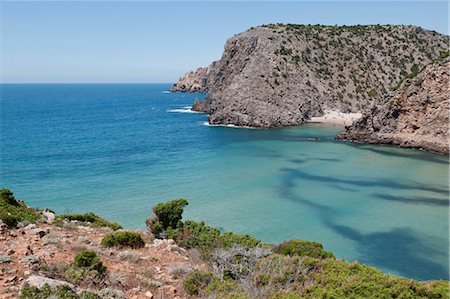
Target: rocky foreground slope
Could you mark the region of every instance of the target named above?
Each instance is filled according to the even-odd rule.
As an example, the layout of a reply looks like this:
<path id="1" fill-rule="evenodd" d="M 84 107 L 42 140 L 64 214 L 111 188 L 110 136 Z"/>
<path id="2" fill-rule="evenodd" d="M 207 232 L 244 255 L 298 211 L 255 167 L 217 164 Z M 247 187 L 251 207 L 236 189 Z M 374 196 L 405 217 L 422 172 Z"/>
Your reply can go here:
<path id="1" fill-rule="evenodd" d="M 374 25 L 366 26 L 329 26 L 289 25 L 277 24 L 254 28 L 230 38 L 226 43 L 222 58 L 209 66 L 206 72 L 205 88 L 208 92 L 203 103 L 195 102 L 194 109 L 209 113 L 209 122 L 215 124 L 231 124 L 267 128 L 295 125 L 306 122 L 310 117 L 321 115 L 326 108 L 346 112 L 356 112 L 361 111 L 402 81 L 408 74 L 415 73 L 423 67 L 448 51 L 448 36 L 413 26 Z"/>
<path id="2" fill-rule="evenodd" d="M 450 139 L 449 128 L 450 96 L 450 61 L 447 57 L 445 61 L 428 65 L 425 69 L 413 78 L 406 79 L 400 87 L 392 94 L 386 97 L 382 103 L 375 104 L 364 113 L 362 117 L 342 133 L 338 135 L 338 139 L 377 144 L 391 144 L 406 147 L 420 148 L 441 153 L 449 153 L 449 143 Z"/>
<path id="3" fill-rule="evenodd" d="M 420 282 L 383 273 L 376 269 L 356 262 L 349 262 L 337 259 L 319 243 L 301 240 L 290 240 L 277 245 L 264 244 L 251 236 L 221 231 L 202 222 L 182 220 L 183 208 L 189 203 L 184 198 L 153 206 L 153 216 L 146 221 L 148 231 L 124 231 L 119 224 L 108 221 L 92 213 L 56 215 L 51 211 L 32 209 L 16 199 L 9 189 L 0 189 L 0 298 L 21 298 L 32 299 L 55 298 L 75 299 L 148 298 L 240 298 L 244 299 L 359 298 L 449 298 L 449 281 L 432 281 Z"/>

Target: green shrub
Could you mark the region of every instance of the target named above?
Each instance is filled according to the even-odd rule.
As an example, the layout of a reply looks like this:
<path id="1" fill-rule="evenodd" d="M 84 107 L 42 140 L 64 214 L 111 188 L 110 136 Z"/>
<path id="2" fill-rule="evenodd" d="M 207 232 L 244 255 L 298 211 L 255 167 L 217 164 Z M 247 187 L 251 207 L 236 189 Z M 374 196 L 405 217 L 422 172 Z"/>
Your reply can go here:
<path id="1" fill-rule="evenodd" d="M 19 204 L 15 198 L 13 194 L 9 189 L 5 188 L 4 188 L 0 190 L 0 196 L 1 200 L 5 202 L 7 204 L 15 206 L 18 206 Z"/>
<path id="2" fill-rule="evenodd" d="M 60 215 L 56 217 L 57 224 L 63 220 L 73 221 L 77 221 L 91 224 L 92 227 L 108 227 L 114 230 L 122 229 L 122 226 L 117 223 L 111 222 L 91 212 L 84 214 L 66 214 Z"/>
<path id="3" fill-rule="evenodd" d="M 160 203 L 153 207 L 154 216 L 146 220 L 146 224 L 149 229 L 155 236 L 160 237 L 162 233 L 169 229 L 174 229 L 178 228 L 181 224 L 182 214 L 185 206 L 188 205 L 188 200 L 180 198 L 182 199 L 173 200 L 165 203 Z"/>
<path id="4" fill-rule="evenodd" d="M 270 299 L 300 299 L 305 298 L 294 292 L 288 292 L 286 293 L 281 293 L 275 294 L 270 297 Z"/>
<path id="5" fill-rule="evenodd" d="M 80 295 L 80 299 L 101 299 L 101 297 L 97 294 L 93 292 L 87 291 L 83 291 Z"/>
<path id="6" fill-rule="evenodd" d="M 34 287 L 30 287 L 26 286 L 22 288 L 21 293 L 21 298 L 28 299 L 33 299 L 54 298 L 71 299 L 75 299 L 79 298 L 75 292 L 68 286 L 61 285 L 53 289 L 47 284 L 40 288 Z"/>
<path id="7" fill-rule="evenodd" d="M 123 247 L 140 248 L 145 246 L 145 243 L 142 238 L 140 234 L 135 232 L 127 232 L 123 231 L 125 232 L 116 232 L 108 234 L 103 238 L 101 242 L 102 246 L 109 247 Z"/>
<path id="8" fill-rule="evenodd" d="M 243 235 L 235 234 L 231 232 L 227 232 L 223 234 L 216 228 L 206 225 L 203 221 L 201 222 L 192 221 L 188 220 L 183 223 L 182 227 L 174 231 L 170 231 L 167 237 L 174 239 L 178 245 L 187 249 L 192 248 L 197 248 L 206 251 L 210 251 L 215 248 L 229 248 L 235 244 L 244 247 L 254 247 L 260 243 L 260 241 L 248 235 Z"/>
<path id="9" fill-rule="evenodd" d="M 214 279 L 213 274 L 211 273 L 202 272 L 197 270 L 195 270 L 185 278 L 183 282 L 183 286 L 186 292 L 190 295 L 198 295 L 202 289 L 206 288 Z"/>
<path id="10" fill-rule="evenodd" d="M 219 239 L 221 234 L 219 230 L 210 226 L 206 225 L 204 221 L 200 222 L 192 221 L 189 220 L 184 222 L 182 227 L 177 231 L 172 231 L 168 236 L 176 241 L 178 245 L 187 249 L 192 248 L 208 248 L 215 247 Z"/>
<path id="11" fill-rule="evenodd" d="M 96 271 L 101 274 L 106 272 L 106 268 L 102 263 L 94 250 L 86 250 L 77 254 L 74 258 L 74 266 L 78 268 L 91 269 Z"/>
<path id="12" fill-rule="evenodd" d="M 274 252 L 284 255 L 292 255 L 307 256 L 317 258 L 334 258 L 333 254 L 324 250 L 323 249 L 323 245 L 319 243 L 302 240 L 289 240 L 291 241 L 286 241 L 280 244 L 273 249 Z"/>
<path id="13" fill-rule="evenodd" d="M 32 223 L 34 223 L 38 220 L 40 215 L 38 210 L 33 209 L 28 207 L 24 204 L 16 200 L 12 192 L 8 188 L 4 188 L 0 190 L 0 219 L 9 227 L 14 227 L 18 224 L 16 223 L 26 220 Z"/>
<path id="14" fill-rule="evenodd" d="M 373 97 L 377 95 L 376 90 L 375 89 L 371 89 L 368 93 L 369 98 L 370 97 Z"/>

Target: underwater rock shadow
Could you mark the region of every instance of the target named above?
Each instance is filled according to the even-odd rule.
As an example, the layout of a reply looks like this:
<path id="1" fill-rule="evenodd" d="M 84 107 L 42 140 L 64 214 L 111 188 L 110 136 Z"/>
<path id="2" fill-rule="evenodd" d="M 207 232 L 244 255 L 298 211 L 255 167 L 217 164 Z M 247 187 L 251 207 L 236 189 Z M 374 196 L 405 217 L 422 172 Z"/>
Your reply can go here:
<path id="1" fill-rule="evenodd" d="M 365 150 L 373 152 L 381 155 L 388 156 L 406 158 L 417 159 L 415 160 L 425 161 L 442 164 L 447 164 L 450 162 L 445 158 L 446 156 L 440 154 L 424 152 L 417 149 L 403 149 L 397 146 L 391 145 L 382 145 L 384 144 L 376 145 L 360 143 L 345 141 L 341 141 L 342 143 L 352 147 L 357 148 L 360 150 Z M 389 151 L 384 149 L 398 149 L 398 152 Z M 406 152 L 400 152 L 400 150 L 404 150 Z M 377 146 L 379 148 L 373 148 Z"/>
<path id="2" fill-rule="evenodd" d="M 309 174 L 303 171 L 298 169 L 288 168 L 281 168 L 280 170 L 287 173 L 293 179 L 302 179 L 315 181 L 319 181 L 327 183 L 338 184 L 344 184 L 363 187 L 372 186 L 385 187 L 403 189 L 414 189 L 433 192 L 448 195 L 450 190 L 441 188 L 434 188 L 427 185 L 422 184 L 418 183 L 410 184 L 400 183 L 392 180 L 384 179 L 360 180 L 345 179 L 318 175 Z"/>
<path id="3" fill-rule="evenodd" d="M 448 206 L 450 205 L 450 201 L 447 199 L 443 199 L 428 197 L 418 197 L 420 196 L 410 197 L 396 196 L 387 194 L 377 193 L 372 193 L 371 196 L 379 199 L 396 202 L 400 202 L 410 204 L 436 205 L 439 206 Z"/>
<path id="4" fill-rule="evenodd" d="M 330 228 L 342 236 L 357 242 L 359 250 L 362 254 L 361 262 L 367 264 L 388 269 L 402 274 L 407 277 L 421 280 L 438 279 L 449 279 L 448 268 L 439 264 L 426 259 L 426 257 L 440 255 L 444 256 L 447 261 L 449 257 L 448 250 L 448 240 L 441 242 L 446 245 L 446 250 L 438 250 L 423 242 L 417 238 L 412 230 L 403 228 L 397 228 L 387 232 L 379 232 L 363 234 L 350 227 L 331 223 L 326 223 Z"/>

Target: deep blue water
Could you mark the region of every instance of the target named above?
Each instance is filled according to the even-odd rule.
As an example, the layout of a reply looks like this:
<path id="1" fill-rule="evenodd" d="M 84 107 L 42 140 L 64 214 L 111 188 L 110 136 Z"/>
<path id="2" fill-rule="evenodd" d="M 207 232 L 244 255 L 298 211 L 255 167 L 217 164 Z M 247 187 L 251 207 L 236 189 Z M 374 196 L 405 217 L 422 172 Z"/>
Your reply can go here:
<path id="1" fill-rule="evenodd" d="M 144 228 L 144 221 L 151 213 L 151 207 L 158 202 L 184 197 L 190 201 L 185 218 L 203 220 L 222 229 L 251 234 L 267 242 L 279 242 L 286 239 L 301 238 L 320 242 L 339 257 L 375 265 L 386 272 L 418 279 L 448 279 L 449 178 L 448 157 L 414 150 L 338 142 L 333 139 L 340 127 L 312 125 L 272 130 L 255 130 L 205 126 L 206 115 L 188 112 L 185 107 L 191 105 L 195 97 L 203 98 L 203 94 L 176 94 L 164 93 L 171 85 L 157 84 L 89 85 L 1 85 L 1 185 L 11 188 L 17 197 L 36 207 L 49 207 L 60 213 L 93 211 L 130 228 Z M 319 141 L 305 140 L 309 137 L 319 137 Z"/>

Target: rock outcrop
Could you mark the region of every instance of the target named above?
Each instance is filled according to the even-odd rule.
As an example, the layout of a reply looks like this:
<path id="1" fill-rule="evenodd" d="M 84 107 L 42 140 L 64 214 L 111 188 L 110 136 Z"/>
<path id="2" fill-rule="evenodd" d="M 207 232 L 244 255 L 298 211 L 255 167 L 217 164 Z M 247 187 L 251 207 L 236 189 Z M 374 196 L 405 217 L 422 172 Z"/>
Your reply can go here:
<path id="1" fill-rule="evenodd" d="M 382 103 L 374 105 L 363 114 L 362 118 L 347 128 L 345 132 L 338 135 L 338 139 L 356 141 L 375 144 L 391 144 L 406 147 L 419 148 L 442 153 L 449 153 L 449 143 L 450 139 L 449 130 L 450 88 L 449 81 L 450 61 L 447 57 L 445 61 L 429 65 L 415 77 L 405 80 L 401 86 L 391 95 L 386 97 Z"/>
<path id="2" fill-rule="evenodd" d="M 312 117 L 321 116 L 326 109 L 344 112 L 359 112 L 370 106 L 374 101 L 382 98 L 384 94 L 408 75 L 415 72 L 441 55 L 448 50 L 448 36 L 413 26 L 374 25 L 370 26 L 322 26 L 288 25 L 276 24 L 254 28 L 230 38 L 226 43 L 223 55 L 220 60 L 212 63 L 204 73 L 206 77 L 204 88 L 207 92 L 206 98 L 202 103 L 196 102 L 193 109 L 209 113 L 209 122 L 213 124 L 230 124 L 266 128 L 278 127 L 302 124 Z M 177 90 L 189 90 L 188 79 L 183 79 L 175 85 L 182 87 Z M 195 72 L 186 77 L 197 77 Z"/>
<path id="3" fill-rule="evenodd" d="M 208 68 L 204 68 L 200 67 L 195 72 L 191 71 L 187 73 L 178 80 L 169 91 L 176 92 L 202 92 L 206 91 L 206 79 Z"/>

